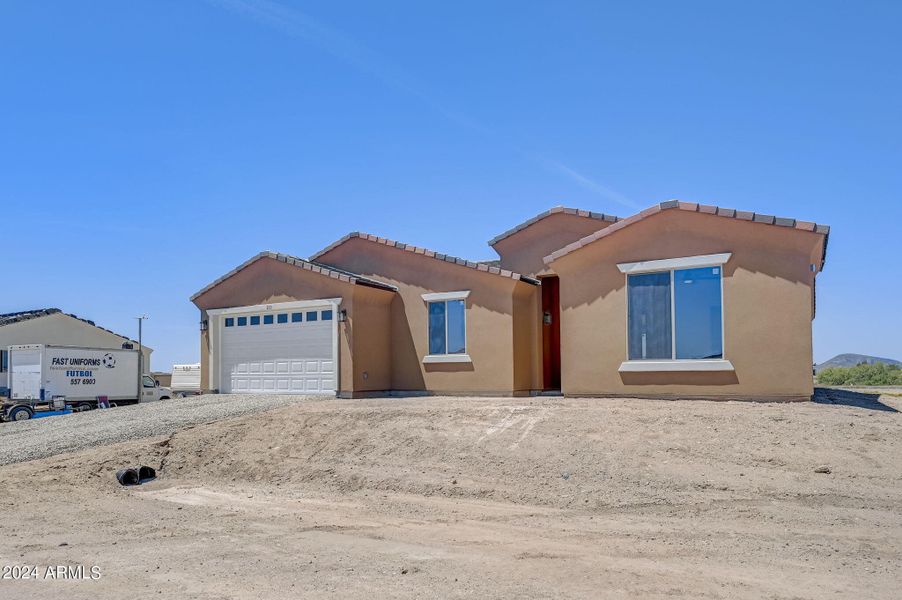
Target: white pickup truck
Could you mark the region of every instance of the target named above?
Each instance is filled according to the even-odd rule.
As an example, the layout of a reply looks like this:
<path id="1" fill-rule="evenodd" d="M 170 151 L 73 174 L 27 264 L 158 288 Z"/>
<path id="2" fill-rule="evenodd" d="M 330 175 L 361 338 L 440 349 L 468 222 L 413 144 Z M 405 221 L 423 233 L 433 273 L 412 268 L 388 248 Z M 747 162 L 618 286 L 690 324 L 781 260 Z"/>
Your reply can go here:
<path id="1" fill-rule="evenodd" d="M 138 378 L 138 350 L 106 349 L 32 344 L 9 346 L 9 400 L 4 403 L 0 417 L 6 421 L 30 419 L 42 411 L 58 408 L 60 404 L 75 410 L 95 409 L 99 403 L 105 402 L 112 406 L 172 398 L 169 388 L 159 387 L 151 376 L 146 374 Z"/>

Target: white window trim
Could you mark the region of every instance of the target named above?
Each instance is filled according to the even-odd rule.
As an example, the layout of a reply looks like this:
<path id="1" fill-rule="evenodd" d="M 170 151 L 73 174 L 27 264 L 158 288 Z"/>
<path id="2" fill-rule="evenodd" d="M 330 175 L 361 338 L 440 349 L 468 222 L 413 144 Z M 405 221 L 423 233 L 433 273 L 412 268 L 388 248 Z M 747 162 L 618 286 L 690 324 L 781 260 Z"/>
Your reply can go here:
<path id="1" fill-rule="evenodd" d="M 236 315 L 250 313 L 264 313 L 274 311 L 278 311 L 322 307 L 324 308 L 330 306 L 336 307 L 342 302 L 342 298 L 327 298 L 323 299 L 264 304 L 231 308 L 211 309 L 206 310 L 209 316 Z"/>
<path id="2" fill-rule="evenodd" d="M 467 352 L 468 343 L 467 326 L 466 301 L 464 304 L 464 353 L 450 354 L 452 353 L 438 354 L 428 354 L 423 359 L 423 363 L 471 363 L 472 361 Z M 428 305 L 431 303 L 444 303 L 455 300 L 466 300 L 470 293 L 469 290 L 462 291 L 431 293 L 426 293 L 421 296 L 427 306 L 427 349 L 429 346 L 429 320 Z M 445 346 L 447 351 L 449 318 L 448 320 L 447 305 L 445 311 Z"/>
<path id="3" fill-rule="evenodd" d="M 707 372 L 726 371 L 731 372 L 735 370 L 731 362 L 724 359 L 707 359 L 693 360 L 629 360 L 622 362 L 618 370 L 620 372 Z"/>
<path id="4" fill-rule="evenodd" d="M 626 352 L 625 359 L 618 370 L 622 372 L 645 371 L 734 371 L 733 364 L 726 360 L 725 327 L 724 276 L 722 265 L 731 258 L 732 253 L 725 253 L 617 264 L 618 268 L 625 276 L 625 289 L 627 294 L 626 309 Z M 720 266 L 721 332 L 722 359 L 676 359 L 676 328 L 674 271 L 689 268 L 699 268 L 709 266 Z M 668 271 L 670 275 L 671 353 L 671 359 L 640 359 L 630 360 L 629 355 L 629 275 Z"/>
<path id="5" fill-rule="evenodd" d="M 470 292 L 469 290 L 465 291 L 444 292 L 436 293 L 428 293 L 422 294 L 422 297 L 425 302 L 433 302 L 465 299 L 469 296 Z"/>
<path id="6" fill-rule="evenodd" d="M 702 267 L 724 265 L 731 257 L 732 253 L 725 253 L 685 257 L 644 261 L 616 264 L 621 273 L 631 274 L 636 274 L 677 269 L 698 268 Z"/>
<path id="7" fill-rule="evenodd" d="M 423 363 L 472 363 L 471 357 L 467 354 L 444 354 L 442 355 L 426 355 L 423 359 Z"/>

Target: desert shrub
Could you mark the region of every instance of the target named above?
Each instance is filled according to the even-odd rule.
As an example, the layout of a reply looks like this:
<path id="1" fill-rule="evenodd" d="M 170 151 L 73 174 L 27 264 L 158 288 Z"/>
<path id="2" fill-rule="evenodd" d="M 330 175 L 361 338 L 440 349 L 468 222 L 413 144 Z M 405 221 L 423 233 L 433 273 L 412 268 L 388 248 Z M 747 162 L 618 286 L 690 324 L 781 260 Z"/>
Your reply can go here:
<path id="1" fill-rule="evenodd" d="M 822 385 L 841 386 L 879 386 L 902 385 L 902 368 L 898 365 L 888 365 L 884 363 L 869 364 L 863 363 L 853 367 L 845 368 L 826 368 L 817 374 L 817 382 Z"/>

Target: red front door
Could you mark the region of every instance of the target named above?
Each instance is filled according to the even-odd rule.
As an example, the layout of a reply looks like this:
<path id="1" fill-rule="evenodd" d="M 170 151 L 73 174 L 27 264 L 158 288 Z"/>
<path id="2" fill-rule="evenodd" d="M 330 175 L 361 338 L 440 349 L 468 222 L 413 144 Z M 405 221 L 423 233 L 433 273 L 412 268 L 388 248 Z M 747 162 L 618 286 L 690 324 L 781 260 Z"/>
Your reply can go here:
<path id="1" fill-rule="evenodd" d="M 545 390 L 561 390 L 560 328 L 559 281 L 557 276 L 541 278 L 542 298 L 542 330 L 543 352 L 543 386 Z"/>

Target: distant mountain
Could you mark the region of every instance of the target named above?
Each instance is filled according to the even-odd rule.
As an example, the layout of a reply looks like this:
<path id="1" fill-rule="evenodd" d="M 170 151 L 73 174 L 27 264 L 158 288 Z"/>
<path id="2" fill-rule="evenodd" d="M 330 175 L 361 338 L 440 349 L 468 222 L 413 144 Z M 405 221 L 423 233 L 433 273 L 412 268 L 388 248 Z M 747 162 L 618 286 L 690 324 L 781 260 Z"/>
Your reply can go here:
<path id="1" fill-rule="evenodd" d="M 853 367 L 862 363 L 872 364 L 879 363 L 884 363 L 890 365 L 898 365 L 902 366 L 902 362 L 896 360 L 871 356 L 858 354 L 853 354 L 840 354 L 822 363 L 815 366 L 815 372 L 820 372 L 822 369 L 834 367 L 842 368 Z"/>

